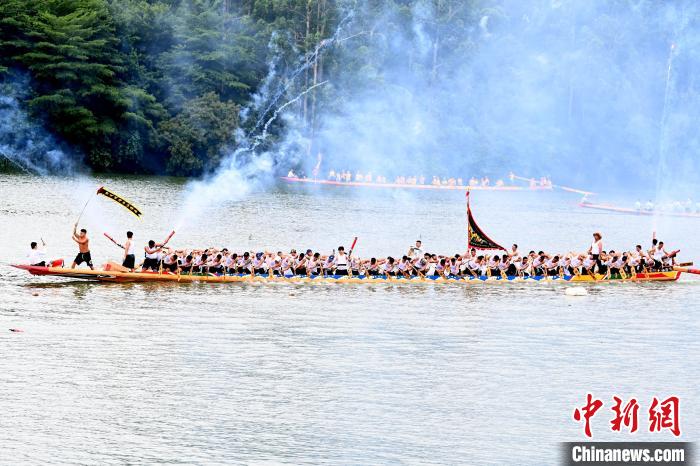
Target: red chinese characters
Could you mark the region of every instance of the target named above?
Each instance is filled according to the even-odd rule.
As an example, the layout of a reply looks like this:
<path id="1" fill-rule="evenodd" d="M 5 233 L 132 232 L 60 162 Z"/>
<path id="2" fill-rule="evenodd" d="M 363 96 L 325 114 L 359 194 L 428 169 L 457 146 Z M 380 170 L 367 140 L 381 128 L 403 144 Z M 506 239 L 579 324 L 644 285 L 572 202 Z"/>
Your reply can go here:
<path id="1" fill-rule="evenodd" d="M 618 432 L 621 431 L 621 426 L 623 425 L 628 428 L 630 433 L 637 431 L 638 425 L 638 414 L 639 406 L 635 398 L 630 399 L 628 403 L 622 408 L 622 399 L 614 395 L 615 406 L 612 409 L 615 414 L 615 418 L 611 422 L 611 429 Z"/>
<path id="2" fill-rule="evenodd" d="M 593 398 L 592 394 L 588 393 L 587 396 L 587 401 L 586 405 L 579 410 L 577 407 L 574 412 L 574 419 L 577 421 L 581 421 L 583 417 L 585 425 L 584 430 L 586 436 L 592 437 L 590 426 L 590 418 L 594 416 L 597 411 L 603 406 L 603 402 L 599 400 Z"/>
<path id="3" fill-rule="evenodd" d="M 679 413 L 680 399 L 675 396 L 671 396 L 662 401 L 653 396 L 648 412 L 649 418 L 649 432 L 659 432 L 667 430 L 677 437 L 681 435 Z M 613 396 L 614 404 L 611 409 L 615 417 L 610 421 L 611 431 L 620 432 L 625 428 L 630 433 L 635 433 L 638 429 L 638 415 L 640 406 L 636 398 L 631 398 L 625 404 L 623 399 L 617 396 Z M 591 426 L 591 420 L 603 405 L 602 401 L 594 398 L 592 394 L 588 393 L 586 399 L 586 404 L 575 409 L 573 415 L 575 421 L 584 423 L 584 434 L 588 437 L 592 437 Z"/>
<path id="4" fill-rule="evenodd" d="M 680 400 L 677 396 L 672 396 L 661 402 L 654 396 L 651 406 L 649 409 L 650 432 L 658 432 L 664 429 L 670 430 L 676 437 L 680 436 L 679 409 Z"/>

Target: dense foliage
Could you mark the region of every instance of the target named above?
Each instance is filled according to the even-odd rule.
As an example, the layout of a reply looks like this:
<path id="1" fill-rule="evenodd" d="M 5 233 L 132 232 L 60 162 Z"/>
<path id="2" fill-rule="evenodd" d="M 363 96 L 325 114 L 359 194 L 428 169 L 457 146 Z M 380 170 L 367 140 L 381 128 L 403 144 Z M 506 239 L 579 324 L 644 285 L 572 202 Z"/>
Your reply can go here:
<path id="1" fill-rule="evenodd" d="M 98 170 L 164 172 L 183 175 L 197 174 L 215 166 L 226 149 L 234 146 L 240 107 L 247 104 L 268 72 L 269 46 L 273 31 L 286 31 L 279 39 L 283 44 L 291 37 L 288 47 L 302 53 L 318 39 L 310 29 L 322 11 L 316 1 L 275 1 L 189 0 L 4 0 L 0 5 L 0 78 L 11 81 L 17 72 L 30 73 L 31 79 L 24 104 L 33 117 L 43 122 L 56 135 L 83 154 L 88 165 Z"/>
<path id="2" fill-rule="evenodd" d="M 0 5 L 0 86 L 22 82 L 21 106 L 56 137 L 81 153 L 89 166 L 98 170 L 198 175 L 215 169 L 225 155 L 252 144 L 282 171 L 292 167 L 309 172 L 323 159 L 324 168 L 362 170 L 391 175 L 415 173 L 464 176 L 489 173 L 501 176 L 509 170 L 591 183 L 632 179 L 653 184 L 669 173 L 695 173 L 699 168 L 700 135 L 694 128 L 700 113 L 700 28 L 700 7 L 694 2 L 658 2 L 651 0 L 296 0 L 3 0 Z M 591 171 L 590 157 L 600 161 Z"/>

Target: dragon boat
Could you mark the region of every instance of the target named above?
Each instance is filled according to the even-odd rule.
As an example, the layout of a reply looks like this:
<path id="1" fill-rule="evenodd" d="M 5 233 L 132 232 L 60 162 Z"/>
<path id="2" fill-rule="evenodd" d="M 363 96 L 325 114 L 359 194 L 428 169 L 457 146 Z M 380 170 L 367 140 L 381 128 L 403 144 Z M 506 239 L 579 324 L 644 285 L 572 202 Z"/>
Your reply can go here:
<path id="1" fill-rule="evenodd" d="M 321 284 L 326 283 L 349 284 L 383 283 L 404 284 L 468 284 L 491 283 L 591 283 L 626 282 L 662 282 L 677 281 L 683 272 L 700 274 L 700 270 L 688 269 L 677 267 L 673 270 L 633 274 L 626 276 L 614 275 L 606 278 L 602 275 L 540 276 L 521 277 L 512 276 L 449 277 L 433 276 L 395 277 L 383 275 L 372 276 L 366 275 L 342 276 L 338 275 L 300 276 L 271 276 L 267 274 L 216 274 L 202 273 L 182 274 L 167 272 L 125 272 L 114 270 L 101 270 L 75 269 L 59 267 L 47 267 L 24 265 L 12 265 L 37 276 L 52 276 L 93 281 L 123 283 L 131 282 L 222 283 L 302 283 Z"/>
<path id="2" fill-rule="evenodd" d="M 329 186 L 360 188 L 399 189 L 431 190 L 448 191 L 465 191 L 469 190 L 486 191 L 548 191 L 553 188 L 550 186 L 533 186 L 503 185 L 499 186 L 493 185 L 488 186 L 476 185 L 442 185 L 401 183 L 389 182 L 385 183 L 354 181 L 341 181 L 310 178 L 303 178 L 286 176 L 279 178 L 283 181 L 290 184 L 299 184 Z"/>
<path id="3" fill-rule="evenodd" d="M 582 273 L 571 275 L 560 274 L 553 276 L 510 276 L 506 275 L 466 276 L 417 275 L 411 276 L 367 275 L 346 275 L 324 274 L 312 276 L 288 276 L 264 274 L 174 272 L 164 270 L 132 272 L 118 264 L 109 261 L 99 270 L 63 268 L 63 260 L 59 259 L 46 266 L 12 264 L 13 267 L 26 271 L 35 276 L 51 276 L 91 281 L 123 283 L 127 282 L 226 283 L 311 283 L 320 284 L 327 283 L 350 284 L 382 283 L 411 284 L 463 284 L 496 283 L 598 283 L 621 282 L 668 282 L 677 281 L 683 273 L 700 275 L 700 269 L 691 269 L 684 267 L 675 267 L 662 270 L 639 273 L 606 275 Z M 475 221 L 470 207 L 470 192 L 467 190 L 467 227 L 468 247 L 480 250 L 506 250 L 488 237 Z M 174 234 L 174 230 L 163 243 L 167 243 Z M 356 237 L 349 254 L 351 255 L 357 240 Z M 105 233 L 106 238 L 115 241 Z M 680 264 L 686 266 L 693 263 Z"/>
<path id="4" fill-rule="evenodd" d="M 579 206 L 583 208 L 616 213 L 641 216 L 658 216 L 673 217 L 696 218 L 700 218 L 700 212 L 681 212 L 661 210 L 648 210 L 620 207 L 611 204 L 597 203 L 593 203 L 584 198 L 579 202 Z"/>

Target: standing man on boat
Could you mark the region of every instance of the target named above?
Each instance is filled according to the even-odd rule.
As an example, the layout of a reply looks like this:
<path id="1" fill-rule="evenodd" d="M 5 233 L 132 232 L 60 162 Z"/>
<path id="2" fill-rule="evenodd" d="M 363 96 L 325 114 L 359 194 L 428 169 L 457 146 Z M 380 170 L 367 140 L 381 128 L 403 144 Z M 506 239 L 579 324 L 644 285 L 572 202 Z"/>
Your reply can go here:
<path id="1" fill-rule="evenodd" d="M 81 229 L 79 235 L 77 232 L 77 228 L 78 224 L 76 223 L 72 234 L 72 238 L 77 244 L 78 242 L 79 252 L 71 266 L 72 269 L 76 268 L 76 266 L 81 264 L 84 262 L 88 265 L 91 270 L 94 270 L 93 264 L 89 248 L 89 239 L 87 236 L 87 229 Z"/>
<path id="2" fill-rule="evenodd" d="M 349 263 L 349 259 L 347 254 L 345 253 L 344 246 L 338 246 L 338 253 L 335 259 L 335 264 L 334 262 L 335 270 L 335 275 L 339 275 L 346 276 L 348 275 Z"/>
<path id="3" fill-rule="evenodd" d="M 591 245 L 587 253 L 591 255 L 596 264 L 599 270 L 603 269 L 602 268 L 602 263 L 600 257 L 602 253 L 603 249 L 602 235 L 598 232 L 594 232 L 593 235 L 594 240 Z"/>
<path id="4" fill-rule="evenodd" d="M 408 256 L 414 259 L 419 259 L 423 257 L 424 253 L 422 247 L 422 241 L 420 240 L 415 240 L 415 245 L 409 248 L 409 252 Z"/>
<path id="5" fill-rule="evenodd" d="M 127 239 L 123 246 L 124 250 L 124 257 L 123 261 L 122 266 L 129 269 L 130 272 L 133 272 L 135 268 L 135 255 L 133 237 L 133 232 L 127 231 L 126 235 Z"/>

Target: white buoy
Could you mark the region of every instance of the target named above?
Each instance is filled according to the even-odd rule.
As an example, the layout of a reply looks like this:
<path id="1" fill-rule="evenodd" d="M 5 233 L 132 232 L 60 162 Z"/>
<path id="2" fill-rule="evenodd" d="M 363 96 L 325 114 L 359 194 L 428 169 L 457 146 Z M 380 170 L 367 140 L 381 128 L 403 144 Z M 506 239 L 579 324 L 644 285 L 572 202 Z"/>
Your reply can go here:
<path id="1" fill-rule="evenodd" d="M 569 287 L 565 289 L 565 294 L 568 296 L 584 296 L 588 295 L 588 291 L 585 288 L 581 287 Z"/>

